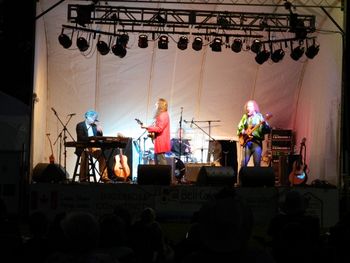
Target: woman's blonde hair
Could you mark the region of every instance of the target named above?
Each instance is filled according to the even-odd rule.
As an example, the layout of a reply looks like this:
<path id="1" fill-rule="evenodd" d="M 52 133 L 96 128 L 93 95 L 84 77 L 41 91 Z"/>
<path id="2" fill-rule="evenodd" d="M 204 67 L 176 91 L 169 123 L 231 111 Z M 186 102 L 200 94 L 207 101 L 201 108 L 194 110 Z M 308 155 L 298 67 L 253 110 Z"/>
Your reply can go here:
<path id="1" fill-rule="evenodd" d="M 256 101 L 254 100 L 249 100 L 245 103 L 244 107 L 244 111 L 246 114 L 247 110 L 247 107 L 248 103 L 251 103 L 249 102 L 253 103 L 254 107 L 254 108 L 257 113 L 261 111 L 260 110 L 258 105 Z"/>
<path id="2" fill-rule="evenodd" d="M 158 104 L 157 109 L 155 114 L 155 118 L 162 112 L 166 112 L 168 109 L 168 105 L 167 101 L 163 98 L 159 98 L 157 104 Z"/>

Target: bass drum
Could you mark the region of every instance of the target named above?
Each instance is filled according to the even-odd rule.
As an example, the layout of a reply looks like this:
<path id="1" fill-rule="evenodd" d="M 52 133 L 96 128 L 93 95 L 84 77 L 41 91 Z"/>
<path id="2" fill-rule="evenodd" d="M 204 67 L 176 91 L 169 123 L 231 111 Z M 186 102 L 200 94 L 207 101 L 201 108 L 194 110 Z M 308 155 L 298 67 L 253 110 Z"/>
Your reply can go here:
<path id="1" fill-rule="evenodd" d="M 174 158 L 175 164 L 175 168 L 174 175 L 177 181 L 180 182 L 183 178 L 185 174 L 185 170 L 186 170 L 184 163 L 178 158 Z"/>

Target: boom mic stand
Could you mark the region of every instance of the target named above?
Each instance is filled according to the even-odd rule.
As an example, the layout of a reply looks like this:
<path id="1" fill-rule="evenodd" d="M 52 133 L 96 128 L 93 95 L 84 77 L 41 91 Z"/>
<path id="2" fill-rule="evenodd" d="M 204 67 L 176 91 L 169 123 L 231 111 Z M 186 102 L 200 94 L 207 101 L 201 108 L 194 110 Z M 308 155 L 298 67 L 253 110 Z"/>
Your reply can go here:
<path id="1" fill-rule="evenodd" d="M 179 160 L 181 160 L 182 150 L 182 119 L 183 107 L 181 107 L 180 119 L 179 124 L 179 139 L 178 137 L 179 143 L 179 157 L 178 155 Z"/>
<path id="2" fill-rule="evenodd" d="M 220 122 L 220 120 L 214 120 L 198 121 L 194 121 L 194 119 L 190 120 L 192 121 L 188 121 L 184 120 L 185 123 L 191 123 L 191 125 L 193 124 L 198 128 L 205 134 L 208 136 L 210 142 L 210 139 L 216 143 L 217 142 L 211 135 L 211 123 L 214 122 Z M 209 130 L 208 128 L 208 133 L 202 129 L 202 128 L 197 125 L 197 123 L 201 123 L 203 122 L 207 122 L 208 124 Z M 201 161 L 203 164 L 203 148 L 202 146 L 201 153 Z"/>
<path id="3" fill-rule="evenodd" d="M 67 132 L 68 134 L 72 140 L 72 141 L 76 141 L 67 129 L 67 126 L 71 119 L 75 114 L 68 114 L 69 117 L 66 123 L 64 124 L 58 115 L 55 109 L 53 108 L 51 108 L 57 118 L 63 127 L 61 131 L 53 144 L 54 145 L 59 141 L 59 165 L 61 165 L 61 161 L 62 143 L 62 133 L 63 135 L 64 153 L 64 170 L 66 174 L 66 161 L 67 155 L 66 148 L 66 144 Z"/>

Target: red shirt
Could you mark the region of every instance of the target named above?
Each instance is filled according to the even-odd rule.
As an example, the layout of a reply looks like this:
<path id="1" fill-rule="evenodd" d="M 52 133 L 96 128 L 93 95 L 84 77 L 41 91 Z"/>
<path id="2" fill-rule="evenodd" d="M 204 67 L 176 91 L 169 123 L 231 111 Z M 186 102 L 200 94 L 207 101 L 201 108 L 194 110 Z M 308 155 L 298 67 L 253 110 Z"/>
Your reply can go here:
<path id="1" fill-rule="evenodd" d="M 170 139 L 170 123 L 169 116 L 168 112 L 161 112 L 157 117 L 154 125 L 152 126 L 147 127 L 148 132 L 153 132 L 155 133 L 154 146 L 154 153 L 158 154 L 159 153 L 163 153 L 168 152 L 171 150 Z"/>

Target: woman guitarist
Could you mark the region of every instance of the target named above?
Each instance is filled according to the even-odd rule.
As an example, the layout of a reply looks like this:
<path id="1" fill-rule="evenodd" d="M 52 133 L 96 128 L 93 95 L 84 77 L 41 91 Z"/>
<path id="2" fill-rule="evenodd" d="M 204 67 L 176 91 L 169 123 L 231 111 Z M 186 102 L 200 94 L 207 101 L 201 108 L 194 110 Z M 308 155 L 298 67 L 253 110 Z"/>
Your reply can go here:
<path id="1" fill-rule="evenodd" d="M 261 162 L 262 152 L 262 142 L 264 139 L 264 135 L 270 132 L 270 127 L 266 120 L 272 117 L 272 115 L 267 115 L 264 117 L 260 112 L 258 104 L 255 100 L 250 100 L 245 103 L 244 109 L 244 113 L 238 125 L 237 132 L 241 146 L 243 147 L 243 156 L 242 160 L 241 167 L 247 166 L 252 155 L 253 156 L 254 166 L 259 167 Z"/>
<path id="2" fill-rule="evenodd" d="M 128 161 L 127 156 L 123 155 L 122 149 L 120 147 L 120 152 L 115 157 L 115 164 L 113 169 L 114 173 L 118 180 L 127 181 L 131 178 L 129 178 L 130 174 L 130 169 L 128 165 Z"/>

